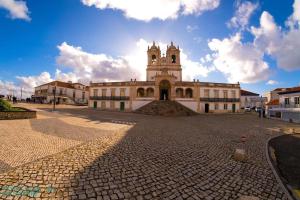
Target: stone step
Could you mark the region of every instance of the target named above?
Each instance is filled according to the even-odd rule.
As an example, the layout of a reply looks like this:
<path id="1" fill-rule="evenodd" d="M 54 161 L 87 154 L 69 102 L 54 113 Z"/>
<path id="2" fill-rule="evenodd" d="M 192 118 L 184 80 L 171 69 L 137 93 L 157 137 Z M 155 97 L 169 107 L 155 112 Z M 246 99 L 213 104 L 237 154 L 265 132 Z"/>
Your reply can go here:
<path id="1" fill-rule="evenodd" d="M 154 101 L 136 110 L 135 113 L 145 114 L 150 115 L 169 116 L 188 116 L 195 115 L 196 113 L 188 108 L 175 101 Z"/>

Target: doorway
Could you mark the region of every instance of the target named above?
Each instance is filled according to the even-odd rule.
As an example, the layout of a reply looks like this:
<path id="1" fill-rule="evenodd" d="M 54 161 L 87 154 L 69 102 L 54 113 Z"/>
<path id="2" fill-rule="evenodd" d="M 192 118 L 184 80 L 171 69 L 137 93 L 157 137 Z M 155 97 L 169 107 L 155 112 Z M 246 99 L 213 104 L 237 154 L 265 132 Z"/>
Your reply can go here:
<path id="1" fill-rule="evenodd" d="M 234 104 L 232 104 L 232 112 L 235 113 L 236 109 L 236 105 Z"/>
<path id="2" fill-rule="evenodd" d="M 120 102 L 120 111 L 124 111 L 125 109 L 125 102 Z"/>
<path id="3" fill-rule="evenodd" d="M 209 104 L 205 104 L 205 113 L 209 113 Z"/>
<path id="4" fill-rule="evenodd" d="M 97 108 L 97 101 L 94 101 L 93 106 L 95 108 Z"/>
<path id="5" fill-rule="evenodd" d="M 171 89 L 171 85 L 169 81 L 167 80 L 162 80 L 159 85 L 160 96 L 160 100 L 169 100 Z"/>

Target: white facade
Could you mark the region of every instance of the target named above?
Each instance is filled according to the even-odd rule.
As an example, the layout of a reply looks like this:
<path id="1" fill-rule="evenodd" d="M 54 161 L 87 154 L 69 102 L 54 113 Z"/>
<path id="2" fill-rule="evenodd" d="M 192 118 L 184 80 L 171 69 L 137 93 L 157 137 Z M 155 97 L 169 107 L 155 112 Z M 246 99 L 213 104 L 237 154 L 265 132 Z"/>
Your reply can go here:
<path id="1" fill-rule="evenodd" d="M 179 46 L 175 47 L 173 43 L 167 47 L 166 53 L 161 55 L 160 47 L 153 44 L 147 51 L 148 62 L 146 74 L 146 81 L 136 81 L 134 78 L 129 81 L 116 82 L 90 83 L 90 94 L 89 106 L 98 109 L 104 109 L 128 111 L 133 111 L 142 107 L 153 101 L 164 100 L 169 100 L 176 101 L 188 108 L 196 112 L 202 113 L 219 112 L 239 112 L 240 108 L 240 87 L 239 83 L 235 84 L 221 83 L 211 83 L 195 81 L 182 81 L 182 70 L 180 60 L 180 51 Z"/>
<path id="2" fill-rule="evenodd" d="M 148 71 L 147 76 L 147 80 L 152 81 L 156 80 L 155 79 L 156 74 L 157 75 L 161 75 L 161 71 Z M 181 71 L 176 70 L 176 71 L 169 70 L 169 73 L 174 75 L 178 81 L 181 80 Z"/>
<path id="3" fill-rule="evenodd" d="M 261 101 L 262 101 L 261 97 L 257 96 L 241 96 L 241 106 L 242 108 L 249 107 L 251 108 L 256 107 L 261 107 L 261 103 L 262 105 Z"/>
<path id="4" fill-rule="evenodd" d="M 240 110 L 240 89 L 239 85 L 233 84 L 205 83 L 199 82 L 188 82 L 188 85 L 178 85 L 174 86 L 175 95 L 174 100 L 188 108 L 196 112 L 212 112 L 216 113 L 237 112 Z M 153 83 L 129 81 L 131 82 L 107 83 L 99 83 L 91 84 L 90 91 L 91 96 L 89 102 L 89 107 L 105 110 L 120 110 L 129 111 L 136 110 L 149 103 L 157 99 L 154 91 L 158 89 Z"/>
<path id="5" fill-rule="evenodd" d="M 68 83 L 59 81 L 55 81 L 36 87 L 35 88 L 35 93 L 32 97 L 33 101 L 41 103 L 50 103 L 54 101 L 54 91 L 55 93 L 56 104 L 57 103 L 75 104 L 79 103 L 84 104 L 88 102 L 89 95 L 89 91 L 87 87 L 87 86 L 77 83 Z"/>
<path id="6" fill-rule="evenodd" d="M 292 108 L 290 109 L 296 108 L 300 108 L 299 100 L 300 96 L 300 92 L 294 92 L 296 93 L 285 94 L 279 95 L 279 103 L 280 107 L 287 108 Z"/>
<path id="7" fill-rule="evenodd" d="M 240 110 L 240 104 L 239 100 L 238 101 L 234 101 L 236 99 L 241 99 L 240 98 L 240 88 L 227 88 L 215 86 L 213 84 L 209 87 L 201 87 L 200 90 L 200 98 L 216 99 L 218 101 L 212 102 L 201 102 L 200 105 L 200 110 L 205 110 L 205 107 L 208 107 L 209 110 L 215 113 L 221 113 L 233 111 L 234 112 Z M 234 102 L 231 102 L 232 99 Z"/>
<path id="8" fill-rule="evenodd" d="M 268 109 L 268 117 L 279 118 L 285 121 L 300 123 L 300 87 L 296 87 L 298 88 L 287 88 L 287 89 L 283 91 L 278 93 L 279 99 L 279 105 L 274 108 L 272 108 Z"/>

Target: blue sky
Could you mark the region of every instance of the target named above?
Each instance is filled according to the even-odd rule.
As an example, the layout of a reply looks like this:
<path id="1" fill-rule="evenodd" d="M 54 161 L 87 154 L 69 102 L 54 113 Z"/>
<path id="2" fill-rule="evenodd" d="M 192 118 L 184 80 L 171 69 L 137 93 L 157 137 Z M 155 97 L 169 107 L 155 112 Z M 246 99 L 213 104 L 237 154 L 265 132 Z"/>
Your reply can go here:
<path id="1" fill-rule="evenodd" d="M 208 1 L 198 0 L 189 1 L 183 0 L 155 0 L 151 1 L 131 0 L 45 0 L 41 1 L 31 0 L 0 0 L 0 93 L 9 90 L 17 90 L 22 87 L 29 91 L 32 87 L 54 79 L 86 82 L 90 80 L 97 81 L 127 80 L 131 78 L 144 79 L 146 48 L 148 44 L 155 40 L 164 48 L 172 41 L 181 48 L 185 58 L 182 64 L 185 73 L 184 78 L 191 80 L 195 78 L 201 81 L 224 82 L 240 82 L 243 88 L 260 93 L 279 87 L 292 87 L 300 84 L 300 33 L 299 29 L 300 15 L 300 0 L 294 0 L 277 1 L 213 0 Z"/>

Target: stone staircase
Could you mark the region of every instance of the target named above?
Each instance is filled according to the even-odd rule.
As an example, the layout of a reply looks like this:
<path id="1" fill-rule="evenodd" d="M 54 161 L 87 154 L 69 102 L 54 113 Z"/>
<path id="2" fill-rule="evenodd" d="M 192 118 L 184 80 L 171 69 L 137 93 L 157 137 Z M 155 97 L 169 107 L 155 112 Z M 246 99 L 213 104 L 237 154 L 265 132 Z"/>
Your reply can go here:
<path id="1" fill-rule="evenodd" d="M 159 101 L 157 100 L 143 106 L 135 111 L 135 113 L 150 115 L 169 116 L 187 116 L 196 115 L 197 113 L 193 111 L 179 103 L 175 101 Z"/>

